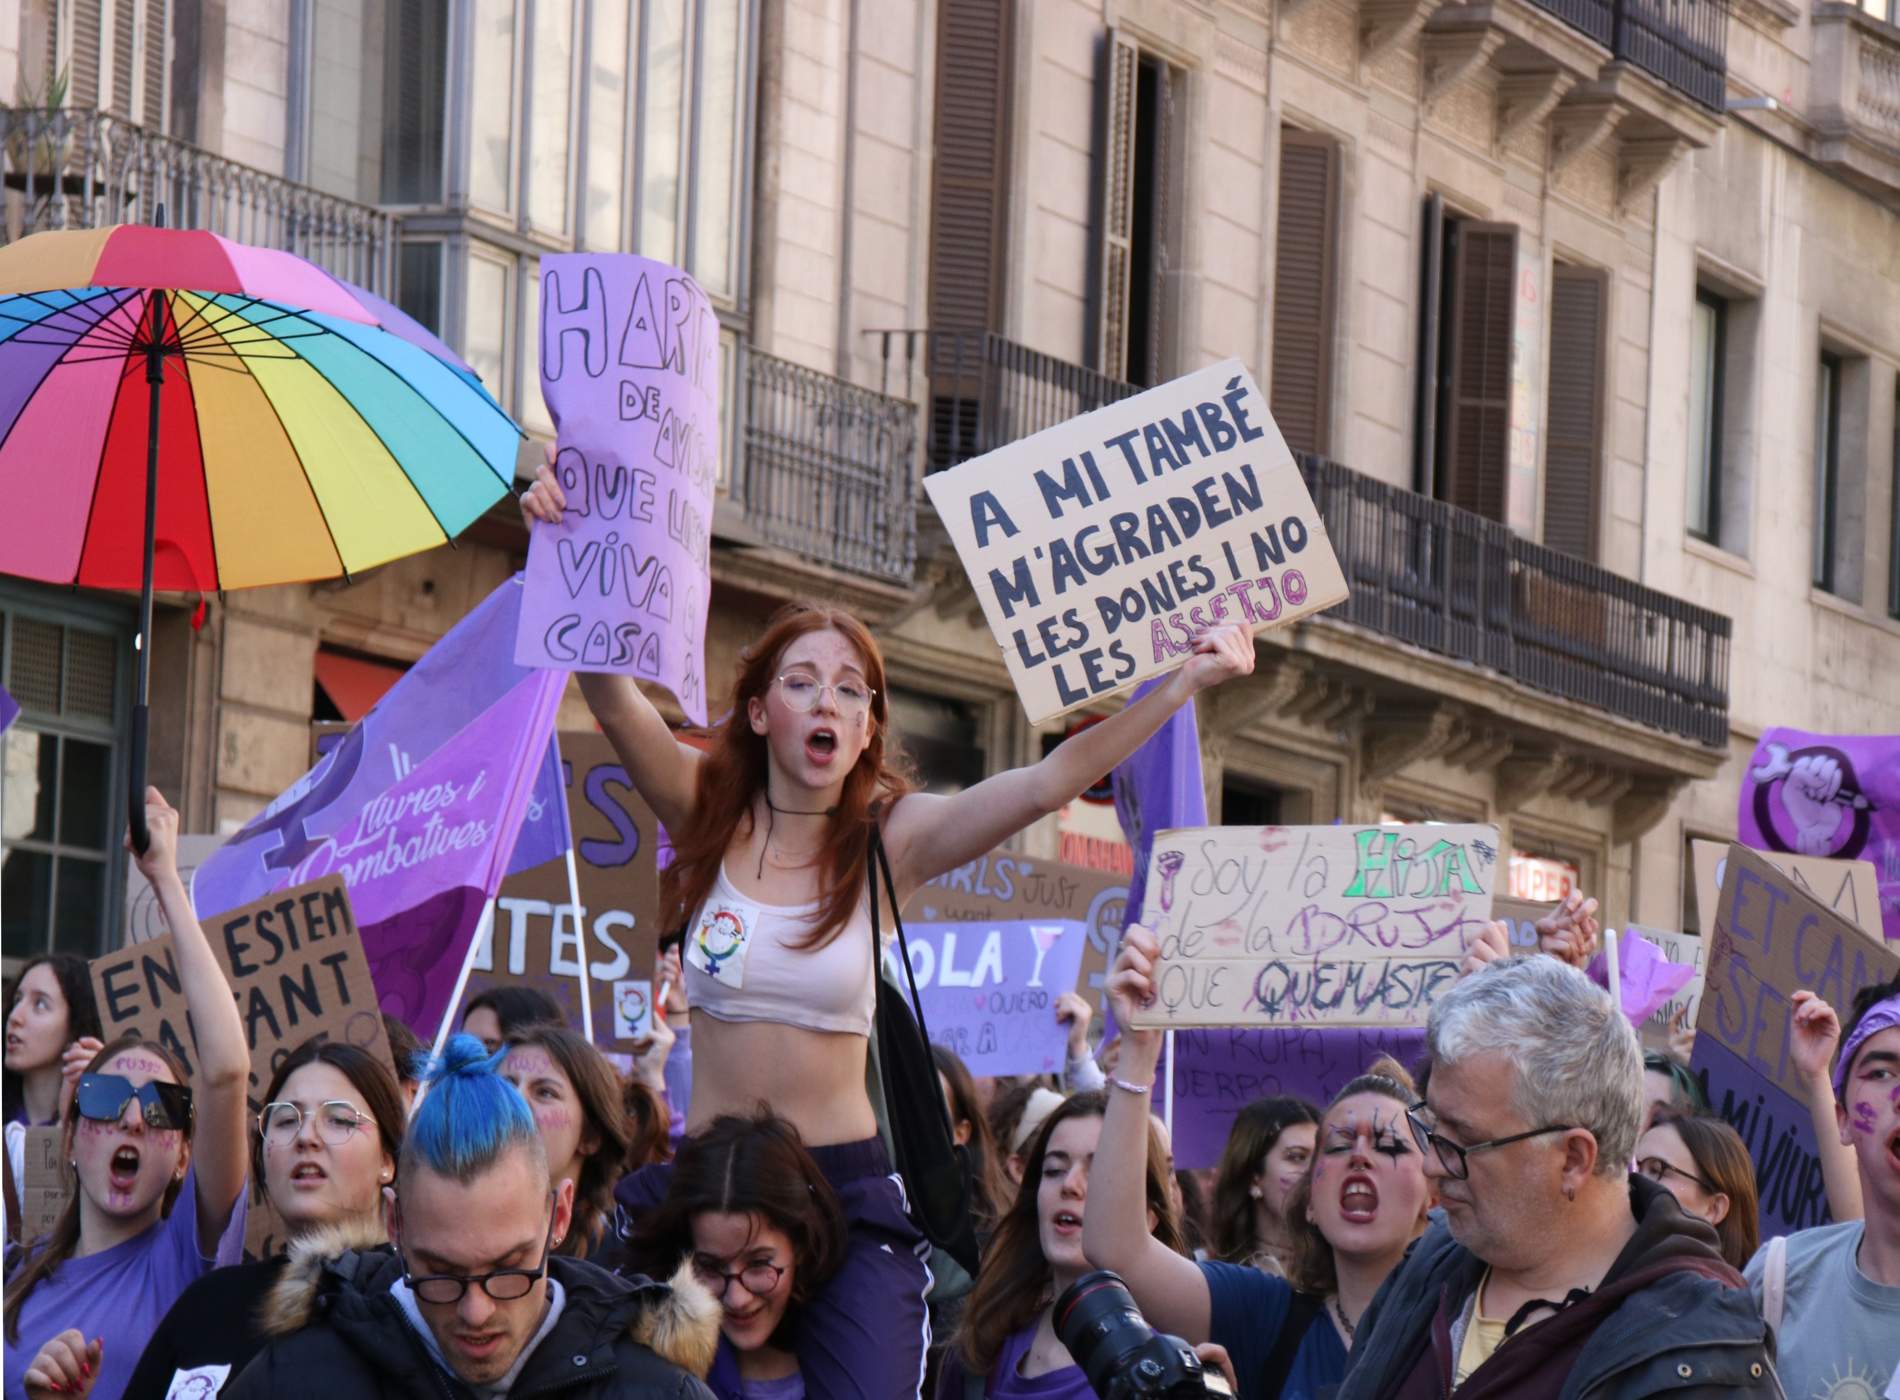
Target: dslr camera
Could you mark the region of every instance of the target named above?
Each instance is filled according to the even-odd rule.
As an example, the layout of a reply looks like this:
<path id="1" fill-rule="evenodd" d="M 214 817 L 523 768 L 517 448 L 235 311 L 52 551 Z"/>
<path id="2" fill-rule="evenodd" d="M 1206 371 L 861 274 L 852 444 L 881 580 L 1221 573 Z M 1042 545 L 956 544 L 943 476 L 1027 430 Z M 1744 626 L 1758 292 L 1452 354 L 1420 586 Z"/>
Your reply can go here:
<path id="1" fill-rule="evenodd" d="M 1197 1400 L 1201 1397 L 1232 1395 L 1222 1375 L 1206 1371 L 1193 1349 L 1182 1339 L 1157 1332 L 1145 1322 L 1120 1277 L 1111 1271 L 1097 1270 L 1082 1277 L 1055 1301 L 1054 1326 L 1059 1340 L 1077 1363 L 1099 1400 Z"/>

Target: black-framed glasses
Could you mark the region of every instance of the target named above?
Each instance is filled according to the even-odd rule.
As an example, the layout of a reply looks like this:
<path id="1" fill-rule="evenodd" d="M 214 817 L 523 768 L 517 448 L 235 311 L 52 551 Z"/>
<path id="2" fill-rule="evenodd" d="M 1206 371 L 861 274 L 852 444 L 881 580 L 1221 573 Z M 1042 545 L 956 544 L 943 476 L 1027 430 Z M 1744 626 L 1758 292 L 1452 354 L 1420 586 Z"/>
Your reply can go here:
<path id="1" fill-rule="evenodd" d="M 809 674 L 789 671 L 774 678 L 788 708 L 800 713 L 809 712 L 816 707 L 823 691 L 831 690 L 836 707 L 841 714 L 856 718 L 868 712 L 875 690 L 859 681 L 845 680 L 834 684 L 821 682 Z"/>
<path id="2" fill-rule="evenodd" d="M 478 1275 L 441 1274 L 416 1276 L 410 1273 L 406 1255 L 403 1256 L 404 1280 L 416 1298 L 425 1302 L 444 1305 L 459 1303 L 470 1285 L 479 1286 L 494 1301 L 514 1301 L 526 1296 L 547 1273 L 553 1246 L 553 1221 L 551 1216 L 542 1259 L 536 1269 L 501 1269 Z"/>
<path id="3" fill-rule="evenodd" d="M 1576 1131 L 1575 1125 L 1553 1124 L 1468 1145 L 1460 1145 L 1437 1133 L 1419 1116 L 1420 1103 L 1407 1110 L 1406 1116 L 1414 1139 L 1421 1152 L 1434 1153 L 1446 1175 L 1455 1180 L 1467 1180 L 1469 1173 L 1468 1156 L 1555 1132 Z"/>
<path id="4" fill-rule="evenodd" d="M 330 1146 L 342 1146 L 363 1125 L 374 1125 L 375 1120 L 345 1100 L 331 1100 L 316 1105 L 308 1111 L 290 1101 L 275 1101 L 264 1106 L 259 1115 L 260 1133 L 266 1141 L 278 1144 L 293 1143 L 301 1132 L 307 1115 L 314 1119 L 319 1137 Z"/>
<path id="5" fill-rule="evenodd" d="M 1694 1183 L 1709 1195 L 1718 1194 L 1716 1188 L 1701 1177 L 1677 1167 L 1658 1156 L 1648 1156 L 1638 1160 L 1636 1165 L 1639 1173 L 1660 1185 L 1667 1187 L 1667 1176 L 1674 1175 Z"/>
<path id="6" fill-rule="evenodd" d="M 82 1074 L 76 1093 L 76 1106 L 80 1115 L 92 1121 L 113 1123 L 119 1120 L 127 1104 L 137 1100 L 145 1126 L 157 1130 L 184 1130 L 190 1127 L 192 1116 L 192 1096 L 189 1087 L 160 1081 L 151 1081 L 135 1086 L 126 1076 L 110 1073 Z"/>
<path id="7" fill-rule="evenodd" d="M 716 1299 L 722 1299 L 734 1280 L 740 1282 L 751 1295 L 764 1296 L 771 1293 L 785 1272 L 784 1267 L 768 1263 L 756 1262 L 738 1271 L 729 1273 L 713 1267 L 706 1261 L 695 1256 L 692 1266 L 694 1273 Z"/>

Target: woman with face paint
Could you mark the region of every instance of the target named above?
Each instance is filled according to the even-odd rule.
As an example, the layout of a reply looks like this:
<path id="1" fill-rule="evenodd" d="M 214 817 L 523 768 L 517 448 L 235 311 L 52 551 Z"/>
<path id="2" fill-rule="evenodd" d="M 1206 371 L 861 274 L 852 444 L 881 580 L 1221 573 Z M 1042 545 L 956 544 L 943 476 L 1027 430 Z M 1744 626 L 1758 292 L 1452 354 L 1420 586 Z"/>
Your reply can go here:
<path id="1" fill-rule="evenodd" d="M 575 1182 L 572 1225 L 557 1249 L 562 1254 L 599 1261 L 604 1245 L 618 1251 L 613 1189 L 626 1168 L 632 1133 L 621 1083 L 613 1068 L 593 1045 L 565 1026 L 539 1023 L 509 1033 L 500 1072 L 528 1101 L 546 1150 L 550 1179 L 556 1186 L 564 1179 Z"/>
<path id="2" fill-rule="evenodd" d="M 1090 1400 L 1095 1392 L 1054 1331 L 1053 1305 L 1063 1292 L 1091 1269 L 1083 1247 L 1085 1222 L 1102 1203 L 1090 1203 L 1090 1178 L 1103 1136 L 1104 1095 L 1097 1092 L 1071 1096 L 1047 1116 L 1025 1150 L 1023 1177 L 1012 1202 L 998 1222 L 936 1387 L 937 1400 L 965 1400 L 971 1377 L 982 1377 L 985 1397 L 1035 1397 L 1039 1400 Z M 1154 1247 L 1185 1261 L 1186 1245 L 1173 1204 L 1167 1153 L 1157 1126 L 1149 1124 L 1141 1179 L 1143 1198 L 1131 1205 Z"/>
<path id="3" fill-rule="evenodd" d="M 381 1213 L 384 1189 L 393 1185 L 405 1120 L 403 1095 L 389 1068 L 368 1052 L 344 1042 L 312 1039 L 289 1053 L 266 1086 L 251 1145 L 253 1176 L 288 1232 L 280 1250 L 267 1259 L 216 1269 L 187 1288 L 157 1328 L 125 1390 L 126 1400 L 162 1400 L 204 1385 L 212 1395 L 237 1376 L 267 1342 L 257 1304 L 289 1270 L 347 1249 L 370 1250 L 387 1244 Z"/>
<path id="4" fill-rule="evenodd" d="M 1002 772 L 952 796 L 918 793 L 885 747 L 891 717 L 883 656 L 865 624 L 844 611 L 796 604 L 780 611 L 741 658 L 727 713 L 710 730 L 705 751 L 680 741 L 628 675 L 581 675 L 582 691 L 635 786 L 672 838 L 674 856 L 661 878 L 661 927 L 682 927 L 695 1074 L 685 1133 L 765 1101 L 792 1123 L 839 1193 L 852 1228 L 847 1263 L 807 1311 L 800 1360 L 814 1389 L 839 1399 L 914 1394 L 922 1379 L 928 1273 L 917 1251 L 923 1246 L 882 1146 L 865 1076 L 876 1001 L 870 901 L 874 842 L 888 853 L 898 906 L 929 880 L 981 856 L 1076 797 L 1128 756 L 1197 692 L 1253 669 L 1251 632 L 1231 624 L 1205 632 L 1173 676 L 1121 712 L 1073 736 L 1034 766 Z M 559 522 L 567 500 L 552 470 L 545 467 L 520 504 L 531 522 Z M 665 1167 L 650 1166 L 626 1178 L 616 1195 L 633 1212 L 649 1209 L 664 1195 Z"/>
<path id="5" fill-rule="evenodd" d="M 803 1309 L 844 1260 L 847 1226 L 836 1194 L 790 1124 L 762 1109 L 750 1116 L 724 1116 L 682 1143 L 663 1204 L 635 1230 L 630 1247 L 636 1267 L 654 1277 L 670 1277 L 683 1258 L 720 1304 L 721 1339 L 707 1383 L 719 1400 L 799 1400 L 809 1393 L 793 1349 Z"/>
<path id="6" fill-rule="evenodd" d="M 170 1049 L 129 1036 L 113 1041 L 89 1060 L 63 1116 L 62 1148 L 76 1176 L 76 1191 L 50 1235 L 30 1245 L 7 1281 L 5 1308 L 5 1394 L 9 1400 L 63 1393 L 118 1400 L 138 1358 L 164 1312 L 196 1277 L 241 1257 L 245 1216 L 247 1086 L 251 1058 L 233 995 L 192 911 L 175 859 L 178 816 L 154 787 L 145 792 L 149 847 L 134 858 L 151 885 L 174 938 L 174 960 L 195 1033 L 196 1073 L 190 1077 Z"/>
<path id="7" fill-rule="evenodd" d="M 1139 1167 L 1162 1032 L 1129 1028 L 1136 1012 L 1151 1003 L 1159 946 L 1150 931 L 1130 925 L 1107 986 L 1124 1045 L 1104 1122 L 1084 1246 L 1091 1264 L 1119 1272 L 1150 1325 L 1196 1344 L 1211 1341 L 1227 1349 L 1243 1396 L 1280 1395 L 1289 1400 L 1310 1400 L 1342 1381 L 1356 1325 L 1378 1289 L 1422 1229 L 1431 1200 L 1422 1160 L 1404 1115 L 1417 1096 L 1408 1076 L 1387 1058 L 1348 1084 L 1327 1108 L 1319 1123 L 1312 1167 L 1289 1194 L 1285 1215 L 1293 1243 L 1286 1280 L 1225 1261 L 1195 1264 L 1159 1247 L 1130 1223 L 1139 1219 Z"/>

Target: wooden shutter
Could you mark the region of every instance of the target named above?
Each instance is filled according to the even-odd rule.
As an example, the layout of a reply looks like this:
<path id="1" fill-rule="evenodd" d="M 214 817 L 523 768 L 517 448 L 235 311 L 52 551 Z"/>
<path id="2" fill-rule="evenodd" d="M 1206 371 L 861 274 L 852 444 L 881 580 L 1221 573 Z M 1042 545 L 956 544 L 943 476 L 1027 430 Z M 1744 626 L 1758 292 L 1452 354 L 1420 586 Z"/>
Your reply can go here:
<path id="1" fill-rule="evenodd" d="M 135 88 L 138 69 L 138 0 L 111 0 L 110 13 L 112 26 L 109 101 L 104 103 L 115 116 L 135 121 Z"/>
<path id="2" fill-rule="evenodd" d="M 1132 238 L 1135 215 L 1135 124 L 1140 53 L 1137 45 L 1120 30 L 1111 28 L 1107 37 L 1102 92 L 1100 217 L 1096 297 L 1098 318 L 1095 368 L 1117 379 L 1125 375 L 1128 361 L 1129 297 L 1132 272 Z"/>
<path id="3" fill-rule="evenodd" d="M 934 330 L 978 332 L 997 329 L 1000 322 L 1006 191 L 1011 0 L 942 0 L 939 11 L 937 103 L 931 250 L 930 326 Z"/>
<path id="4" fill-rule="evenodd" d="M 1339 156 L 1337 143 L 1316 134 L 1282 127 L 1281 138 L 1272 330 L 1271 411 L 1289 447 L 1296 452 L 1323 454 L 1328 450 L 1327 431 L 1330 406 L 1330 363 L 1334 330 L 1334 269 Z"/>
<path id="5" fill-rule="evenodd" d="M 170 65 L 170 5 L 167 0 L 141 0 L 143 25 L 140 37 L 140 84 L 137 118 L 149 131 L 160 132 L 169 129 Z"/>
<path id="6" fill-rule="evenodd" d="M 1602 396 L 1607 278 L 1602 270 L 1557 264 L 1552 279 L 1548 401 L 1544 487 L 1544 542 L 1550 547 L 1586 560 L 1595 557 L 1599 469 L 1602 429 Z"/>
<path id="7" fill-rule="evenodd" d="M 1460 221 L 1454 225 L 1454 245 L 1448 303 L 1451 354 L 1447 370 L 1447 410 L 1442 427 L 1445 450 L 1440 471 L 1445 484 L 1443 500 L 1497 521 L 1505 520 L 1517 231 L 1513 225 Z"/>
<path id="8" fill-rule="evenodd" d="M 102 6 L 106 0 L 67 0 L 55 5 L 55 71 L 63 67 L 69 73 L 68 106 L 77 111 L 89 110 L 99 106 L 102 33 Z"/>

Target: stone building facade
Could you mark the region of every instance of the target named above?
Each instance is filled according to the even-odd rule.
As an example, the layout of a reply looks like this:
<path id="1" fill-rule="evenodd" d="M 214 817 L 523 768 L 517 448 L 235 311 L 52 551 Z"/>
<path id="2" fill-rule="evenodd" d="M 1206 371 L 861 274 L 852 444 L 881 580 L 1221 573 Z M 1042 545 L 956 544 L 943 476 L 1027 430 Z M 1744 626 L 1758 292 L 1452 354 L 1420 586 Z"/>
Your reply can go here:
<path id="1" fill-rule="evenodd" d="M 1731 835 L 1742 767 L 1764 727 L 1900 732 L 1889 678 L 1900 665 L 1900 16 L 1879 0 L 959 0 L 257 0 L 0 0 L 0 89 L 24 108 L 77 54 L 104 129 L 201 149 L 218 172 L 261 171 L 284 208 L 322 207 L 350 236 L 324 249 L 443 333 L 532 432 L 547 429 L 532 370 L 537 257 L 568 248 L 631 249 L 686 262 L 713 291 L 725 332 L 726 424 L 709 650 L 714 678 L 784 598 L 830 596 L 863 613 L 886 643 L 898 726 L 940 788 L 1038 757 L 1067 727 L 1028 725 L 972 595 L 916 485 L 921 473 L 1169 375 L 1238 355 L 1268 390 L 1346 564 L 1354 602 L 1262 640 L 1259 673 L 1201 711 L 1210 810 L 1229 821 L 1496 820 L 1532 898 L 1580 882 L 1621 922 L 1694 925 L 1686 840 Z M 230 829 L 304 770 L 312 718 L 346 717 L 520 562 L 526 538 L 505 501 L 459 543 L 356 580 L 214 597 L 169 600 L 158 627 L 153 771 L 196 831 Z M 129 606 L 0 579 L 6 684 L 29 705 L 6 750 L 6 953 L 106 946 L 115 909 Z M 1023 837 L 1035 853 L 1114 861 L 1113 820 L 1082 802 Z M 5 237 L 48 222 L 48 206 L 9 176 Z M 74 198 L 62 218 L 106 218 Z"/>

